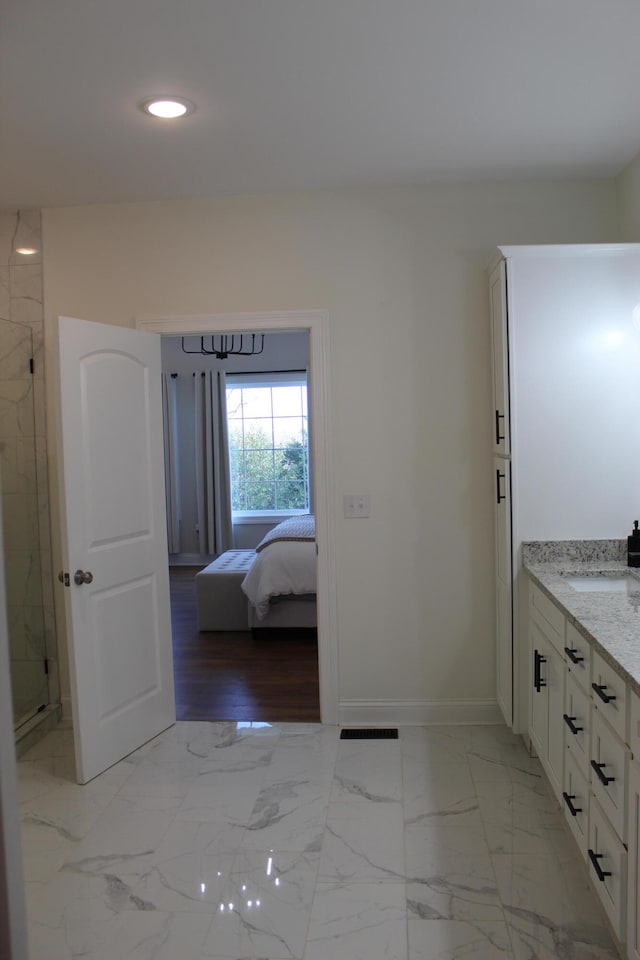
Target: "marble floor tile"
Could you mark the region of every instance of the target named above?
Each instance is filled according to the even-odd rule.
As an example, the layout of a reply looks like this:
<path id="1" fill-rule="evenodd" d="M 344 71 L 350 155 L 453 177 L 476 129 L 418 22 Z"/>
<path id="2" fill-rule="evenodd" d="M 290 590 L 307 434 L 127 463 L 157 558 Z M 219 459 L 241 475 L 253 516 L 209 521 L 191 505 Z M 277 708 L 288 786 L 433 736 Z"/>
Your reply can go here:
<path id="1" fill-rule="evenodd" d="M 349 740 L 339 742 L 331 799 L 337 801 L 345 801 L 350 800 L 382 803 L 402 801 L 402 760 L 401 747 L 399 741 L 382 741 L 364 742 Z"/>
<path id="2" fill-rule="evenodd" d="M 575 846 L 565 826 L 563 814 L 545 781 L 534 780 L 531 784 L 502 780 L 476 783 L 479 806 L 489 847 L 492 853 L 525 854 L 529 852 L 535 854 L 546 853 L 572 860 L 575 855 Z"/>
<path id="3" fill-rule="evenodd" d="M 95 960 L 179 960 L 201 960 L 203 947 L 211 922 L 210 915 L 198 916 L 157 911 L 147 912 L 125 912 L 113 926 L 108 939 L 100 943 L 95 953 Z"/>
<path id="4" fill-rule="evenodd" d="M 224 889 L 203 948 L 203 956 L 219 958 L 302 958 L 308 929 L 318 866 L 318 854 L 284 853 L 264 851 L 251 851 L 239 854 L 233 868 L 230 881 Z"/>
<path id="5" fill-rule="evenodd" d="M 158 910 L 170 912 L 177 911 L 212 913 L 217 907 L 224 887 L 229 881 L 236 853 L 244 833 L 244 828 L 230 827 L 227 823 L 175 821 L 169 829 L 155 851 L 148 859 L 148 864 L 132 889 L 133 895 Z"/>
<path id="6" fill-rule="evenodd" d="M 400 740 L 403 757 L 423 763 L 455 763 L 466 762 L 467 753 L 471 746 L 474 728 L 470 726 L 443 725 L 431 727 L 404 727 L 399 732 Z"/>
<path id="7" fill-rule="evenodd" d="M 175 761 L 158 761 L 146 755 L 134 768 L 119 791 L 119 795 L 128 797 L 143 796 L 174 798 L 184 798 L 193 784 L 197 781 L 203 762 L 202 758 L 190 756 Z"/>
<path id="8" fill-rule="evenodd" d="M 403 766 L 404 810 L 407 825 L 420 823 L 426 826 L 432 823 L 447 825 L 470 825 L 480 829 L 482 824 L 475 787 L 467 762 L 463 763 L 427 763 L 405 760 Z"/>
<path id="9" fill-rule="evenodd" d="M 538 759 L 529 757 L 523 745 L 508 747 L 496 743 L 493 748 L 477 747 L 472 747 L 468 754 L 468 763 L 475 782 L 494 780 L 530 784 L 542 781 L 545 775 Z"/>
<path id="10" fill-rule="evenodd" d="M 616 953 L 601 908 L 590 886 L 584 863 L 576 852 L 576 859 L 569 863 L 561 863 L 555 856 L 533 855 L 494 855 L 493 860 L 499 890 L 504 907 L 505 917 L 517 942 L 516 957 L 527 956 L 526 950 L 537 959 L 548 956 L 563 960 L 584 960 L 588 958 L 614 960 Z"/>
<path id="11" fill-rule="evenodd" d="M 320 852 L 326 821 L 328 804 L 327 791 L 303 781 L 285 781 L 264 785 L 258 796 L 243 838 L 243 848 L 250 849 Z"/>
<path id="12" fill-rule="evenodd" d="M 265 784 L 302 779 L 321 786 L 330 785 L 333 777 L 338 742 L 338 728 L 316 725 L 315 729 L 300 730 L 296 732 L 282 731 L 265 774 Z"/>
<path id="13" fill-rule="evenodd" d="M 599 902 L 538 761 L 529 757 L 520 740 L 501 726 L 401 727 L 398 741 L 339 741 L 339 728 L 310 724 L 179 722 L 85 786 L 75 784 L 71 733 L 67 725 L 51 733 L 18 762 L 30 951 L 28 960 L 365 960 L 615 960 L 616 955 Z"/>
<path id="14" fill-rule="evenodd" d="M 405 879 L 404 845 L 402 805 L 394 803 L 355 803 L 349 801 L 330 803 L 322 846 L 319 879 L 345 882 L 359 881 L 394 882 Z"/>
<path id="15" fill-rule="evenodd" d="M 484 836 L 473 827 L 432 826 L 425 829 L 418 824 L 407 828 L 405 836 L 406 848 L 407 898 L 413 913 L 424 918 L 472 920 L 503 920 L 502 908 L 491 858 Z"/>
<path id="16" fill-rule="evenodd" d="M 340 957 L 352 960 L 404 960 L 407 956 L 407 941 L 405 891 L 403 883 L 369 884 L 358 883 L 340 884 L 319 883 L 315 893 L 304 960 L 335 960 Z"/>
<path id="17" fill-rule="evenodd" d="M 479 921 L 437 920 L 422 917 L 409 907 L 408 914 L 408 928 L 409 960 L 515 960 L 509 936 L 507 924 L 503 921 Z M 536 960 L 531 954 L 528 960 Z"/>
<path id="18" fill-rule="evenodd" d="M 184 796 L 177 815 L 178 819 L 191 820 L 200 822 L 225 820 L 235 826 L 247 826 L 258 798 L 264 778 L 264 768 L 251 766 L 241 771 L 221 771 L 202 773 L 192 780 Z"/>

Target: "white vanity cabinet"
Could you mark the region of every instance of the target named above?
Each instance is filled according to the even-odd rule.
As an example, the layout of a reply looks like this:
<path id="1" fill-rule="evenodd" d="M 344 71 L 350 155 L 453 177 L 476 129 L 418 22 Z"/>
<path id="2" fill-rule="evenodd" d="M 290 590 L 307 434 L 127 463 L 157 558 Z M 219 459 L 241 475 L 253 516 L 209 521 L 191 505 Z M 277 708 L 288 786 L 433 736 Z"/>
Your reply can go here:
<path id="1" fill-rule="evenodd" d="M 629 958 L 640 960 L 640 933 L 637 929 L 640 903 L 640 699 L 630 692 L 620 675 L 608 664 L 536 583 L 529 581 L 529 643 L 532 677 L 529 735 L 550 783 L 563 806 L 566 819 L 585 863 L 592 882 L 620 944 L 629 938 Z"/>

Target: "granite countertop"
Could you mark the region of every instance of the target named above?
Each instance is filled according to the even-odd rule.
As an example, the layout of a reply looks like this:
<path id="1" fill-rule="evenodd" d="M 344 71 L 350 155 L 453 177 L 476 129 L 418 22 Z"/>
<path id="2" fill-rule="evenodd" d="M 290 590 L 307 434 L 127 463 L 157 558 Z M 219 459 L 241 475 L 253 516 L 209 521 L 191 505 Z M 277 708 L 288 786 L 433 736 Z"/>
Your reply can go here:
<path id="1" fill-rule="evenodd" d="M 640 696 L 640 568 L 628 568 L 626 561 L 626 541 L 565 541 L 523 544 L 523 564 L 525 569 L 541 589 L 563 612 L 567 618 L 592 644 L 594 648 Z M 573 574 L 583 577 L 614 576 L 629 578 L 630 583 L 627 592 L 579 592 L 566 581 Z"/>

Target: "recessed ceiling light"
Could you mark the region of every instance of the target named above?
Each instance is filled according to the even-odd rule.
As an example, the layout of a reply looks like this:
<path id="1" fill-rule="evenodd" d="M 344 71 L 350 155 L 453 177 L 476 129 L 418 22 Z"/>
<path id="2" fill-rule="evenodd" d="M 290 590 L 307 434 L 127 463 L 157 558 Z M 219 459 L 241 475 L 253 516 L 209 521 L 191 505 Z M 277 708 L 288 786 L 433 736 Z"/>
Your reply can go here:
<path id="1" fill-rule="evenodd" d="M 184 98 L 172 96 L 159 96 L 145 99 L 140 106 L 144 112 L 158 118 L 165 119 L 174 119 L 186 116 L 192 113 L 195 109 L 195 104 Z"/>

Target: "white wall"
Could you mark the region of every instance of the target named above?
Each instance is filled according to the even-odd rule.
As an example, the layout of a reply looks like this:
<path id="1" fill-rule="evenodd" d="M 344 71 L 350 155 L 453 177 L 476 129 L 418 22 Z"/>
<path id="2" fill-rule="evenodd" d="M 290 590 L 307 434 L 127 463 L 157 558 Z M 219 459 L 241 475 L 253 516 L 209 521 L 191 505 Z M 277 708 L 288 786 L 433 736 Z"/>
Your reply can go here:
<path id="1" fill-rule="evenodd" d="M 410 187 L 55 209 L 43 211 L 47 356 L 51 356 L 51 324 L 57 313 L 131 326 L 135 316 L 325 308 L 331 317 L 332 441 L 336 487 L 329 493 L 335 509 L 340 700 L 422 701 L 495 698 L 495 674 L 489 325 L 486 267 L 497 243 L 606 242 L 618 239 L 615 181 Z M 343 520 L 342 494 L 369 492 L 371 519 Z"/>

